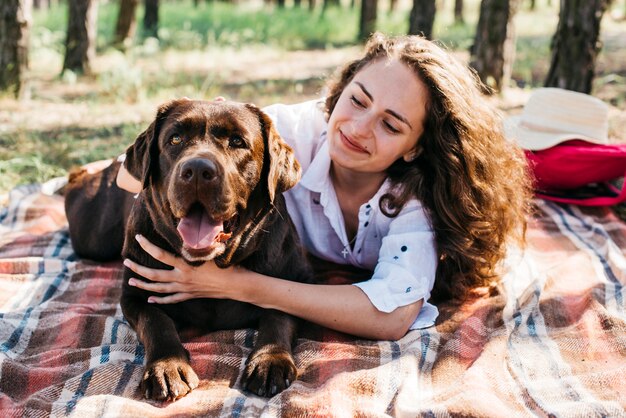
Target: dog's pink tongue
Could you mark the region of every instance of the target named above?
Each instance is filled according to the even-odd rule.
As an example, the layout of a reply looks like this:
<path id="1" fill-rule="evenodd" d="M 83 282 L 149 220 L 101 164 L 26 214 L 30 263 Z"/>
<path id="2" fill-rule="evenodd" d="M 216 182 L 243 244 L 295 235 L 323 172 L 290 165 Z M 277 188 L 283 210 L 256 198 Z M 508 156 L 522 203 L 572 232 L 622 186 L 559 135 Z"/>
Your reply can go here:
<path id="1" fill-rule="evenodd" d="M 223 230 L 223 223 L 214 223 L 210 221 L 206 212 L 200 206 L 191 210 L 189 214 L 180 220 L 177 229 L 186 246 L 195 249 L 201 249 L 209 247 Z"/>

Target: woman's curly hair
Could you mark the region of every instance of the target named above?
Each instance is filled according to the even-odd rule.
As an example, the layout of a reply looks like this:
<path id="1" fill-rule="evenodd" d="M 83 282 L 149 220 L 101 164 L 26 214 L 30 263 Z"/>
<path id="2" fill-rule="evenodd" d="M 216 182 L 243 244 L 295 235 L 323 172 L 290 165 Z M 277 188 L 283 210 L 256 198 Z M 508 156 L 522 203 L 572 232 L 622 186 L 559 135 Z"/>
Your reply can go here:
<path id="1" fill-rule="evenodd" d="M 388 216 L 396 216 L 409 199 L 418 198 L 426 209 L 432 225 L 439 259 L 432 299 L 437 302 L 448 300 L 463 301 L 473 288 L 488 285 L 499 277 L 498 266 L 505 256 L 507 246 L 512 240 L 523 244 L 530 203 L 531 191 L 527 165 L 521 149 L 503 136 L 501 115 L 490 106 L 481 93 L 482 85 L 476 74 L 434 43 L 418 36 L 388 37 L 376 32 L 369 40 L 363 57 L 347 64 L 329 84 L 329 90 L 325 105 L 327 118 L 331 114 L 342 92 L 357 72 L 376 60 L 394 58 L 408 66 L 427 87 L 428 91 L 424 132 L 417 142 L 417 158 L 407 163 L 401 158 L 388 169 L 388 176 L 395 186 L 381 201 L 381 210 Z"/>

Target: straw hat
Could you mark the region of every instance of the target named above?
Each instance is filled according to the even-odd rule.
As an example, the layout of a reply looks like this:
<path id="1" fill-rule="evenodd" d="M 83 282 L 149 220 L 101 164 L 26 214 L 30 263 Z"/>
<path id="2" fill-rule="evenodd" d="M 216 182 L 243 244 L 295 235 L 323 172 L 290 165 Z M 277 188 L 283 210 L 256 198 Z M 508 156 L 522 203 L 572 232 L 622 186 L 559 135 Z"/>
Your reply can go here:
<path id="1" fill-rule="evenodd" d="M 589 95 L 558 88 L 540 88 L 533 92 L 525 105 L 521 115 L 507 118 L 504 123 L 506 137 L 517 141 L 522 148 L 529 150 L 540 150 L 548 148 L 564 141 L 577 139 L 599 144 L 608 144 L 608 106 L 600 100 Z"/>

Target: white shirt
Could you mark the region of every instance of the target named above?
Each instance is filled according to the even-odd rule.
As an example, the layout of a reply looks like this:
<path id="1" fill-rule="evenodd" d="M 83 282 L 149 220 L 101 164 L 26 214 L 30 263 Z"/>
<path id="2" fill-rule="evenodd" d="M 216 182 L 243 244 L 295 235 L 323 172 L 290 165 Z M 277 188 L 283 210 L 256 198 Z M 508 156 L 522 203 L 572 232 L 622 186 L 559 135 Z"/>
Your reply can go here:
<path id="1" fill-rule="evenodd" d="M 293 105 L 276 104 L 263 109 L 271 117 L 280 135 L 293 149 L 303 171 L 302 179 L 295 187 L 285 193 L 288 210 L 303 244 L 313 255 L 326 260 L 373 270 L 373 276 L 368 280 L 354 284 L 363 291 L 378 310 L 387 312 L 423 299 L 424 303 L 419 314 L 410 329 L 418 329 L 432 326 L 438 315 L 438 309 L 428 302 L 435 278 L 437 259 L 432 228 L 421 203 L 415 199 L 409 201 L 396 217 L 389 218 L 380 211 L 379 200 L 389 189 L 390 184 L 387 180 L 372 198 L 360 207 L 358 217 L 359 223 L 353 247 L 349 243 L 343 217 L 330 176 L 330 159 L 326 137 L 327 124 L 323 112 L 323 100 L 315 100 Z"/>

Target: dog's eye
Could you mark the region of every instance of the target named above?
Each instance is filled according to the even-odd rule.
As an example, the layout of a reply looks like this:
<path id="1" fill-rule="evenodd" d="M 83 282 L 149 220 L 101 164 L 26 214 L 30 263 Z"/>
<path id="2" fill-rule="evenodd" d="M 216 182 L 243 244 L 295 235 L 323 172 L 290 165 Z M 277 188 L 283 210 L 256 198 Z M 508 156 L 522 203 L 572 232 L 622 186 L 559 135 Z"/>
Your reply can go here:
<path id="1" fill-rule="evenodd" d="M 179 135 L 175 134 L 170 139 L 170 143 L 173 145 L 177 145 L 181 143 L 182 142 L 182 138 Z"/>
<path id="2" fill-rule="evenodd" d="M 242 137 L 238 136 L 239 135 L 234 135 L 229 138 L 229 146 L 235 148 L 241 148 L 245 146 L 245 142 Z"/>

